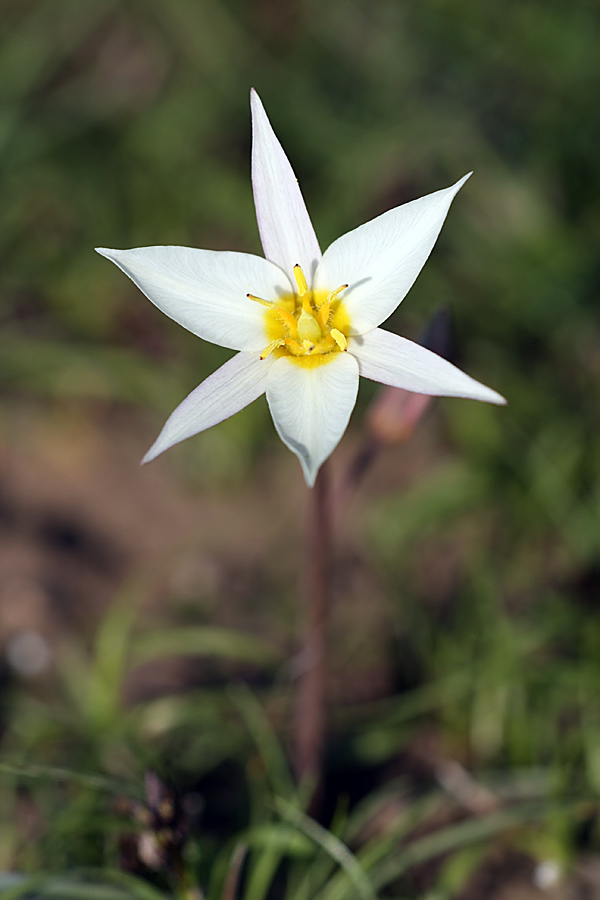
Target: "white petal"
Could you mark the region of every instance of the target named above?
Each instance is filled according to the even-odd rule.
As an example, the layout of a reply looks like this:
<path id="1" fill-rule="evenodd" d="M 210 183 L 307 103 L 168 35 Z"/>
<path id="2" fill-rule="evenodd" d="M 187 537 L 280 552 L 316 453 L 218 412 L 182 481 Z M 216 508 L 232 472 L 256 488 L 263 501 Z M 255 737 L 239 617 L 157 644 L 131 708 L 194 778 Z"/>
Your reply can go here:
<path id="1" fill-rule="evenodd" d="M 214 251 L 174 246 L 155 246 L 125 250 L 97 248 L 97 252 L 114 262 L 143 292 L 164 313 L 190 331 L 208 341 L 234 350 L 261 350 L 268 342 L 265 330 L 264 307 L 245 296 L 250 293 L 268 300 L 292 291 L 291 283 L 280 269 L 263 258 L 237 252 Z"/>
<path id="2" fill-rule="evenodd" d="M 265 392 L 268 374 L 274 361 L 270 358 L 263 360 L 256 354 L 241 352 L 227 362 L 205 380 L 185 398 L 169 417 L 157 439 L 143 459 L 143 463 L 149 462 L 174 445 L 225 420 L 247 406 Z"/>
<path id="3" fill-rule="evenodd" d="M 438 236 L 453 198 L 470 175 L 467 175 L 451 187 L 410 202 L 389 211 L 337 239 L 326 251 L 315 274 L 315 288 L 333 290 L 343 284 L 349 285 L 342 298 L 350 318 L 352 334 L 363 334 L 373 329 L 390 316 L 409 291 L 430 253 Z"/>
<path id="4" fill-rule="evenodd" d="M 252 180 L 258 227 L 263 248 L 266 258 L 279 266 L 293 279 L 293 266 L 299 263 L 311 285 L 321 251 L 296 178 L 289 162 L 273 130 L 258 94 L 252 89 L 251 94 L 252 128 L 253 135 L 252 150 Z"/>
<path id="5" fill-rule="evenodd" d="M 307 484 L 312 487 L 320 467 L 337 445 L 345 430 L 356 401 L 358 386 L 358 364 L 350 353 L 338 353 L 329 361 L 313 368 L 307 368 L 294 362 L 288 357 L 282 357 L 275 362 L 268 376 L 267 389 L 267 399 L 276 429 L 283 442 L 297 455 L 301 463 Z"/>
<path id="6" fill-rule="evenodd" d="M 370 333 L 349 339 L 349 351 L 357 358 L 361 375 L 384 384 L 427 395 L 471 398 L 496 404 L 505 404 L 506 400 L 501 395 L 473 379 L 445 359 L 416 343 L 381 329 L 376 329 Z"/>

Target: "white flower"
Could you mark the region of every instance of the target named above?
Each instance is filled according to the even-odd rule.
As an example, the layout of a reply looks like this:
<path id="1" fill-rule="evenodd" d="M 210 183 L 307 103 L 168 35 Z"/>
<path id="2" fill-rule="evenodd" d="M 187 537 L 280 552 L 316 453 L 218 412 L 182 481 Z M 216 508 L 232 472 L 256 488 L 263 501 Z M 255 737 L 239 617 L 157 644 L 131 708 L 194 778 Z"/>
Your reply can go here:
<path id="1" fill-rule="evenodd" d="M 258 226 L 265 256 L 167 246 L 121 250 L 97 249 L 121 268 L 160 310 L 201 338 L 239 352 L 196 388 L 174 411 L 143 461 L 149 461 L 173 445 L 228 418 L 266 392 L 274 424 L 283 442 L 299 457 L 308 486 L 313 486 L 318 470 L 342 438 L 356 401 L 359 376 L 420 393 L 471 398 L 499 404 L 505 400 L 437 355 L 415 343 L 377 327 L 392 314 L 411 287 L 431 251 L 453 199 L 468 175 L 452 186 L 393 209 L 337 239 L 322 255 L 293 170 L 273 131 L 257 93 L 251 92 L 253 134 L 252 179 Z"/>

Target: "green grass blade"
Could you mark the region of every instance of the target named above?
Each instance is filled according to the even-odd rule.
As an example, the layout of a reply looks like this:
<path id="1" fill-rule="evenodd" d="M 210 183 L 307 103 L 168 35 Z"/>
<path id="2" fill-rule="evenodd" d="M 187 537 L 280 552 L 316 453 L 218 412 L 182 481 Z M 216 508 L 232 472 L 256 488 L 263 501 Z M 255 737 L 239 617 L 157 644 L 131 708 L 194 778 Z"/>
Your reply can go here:
<path id="1" fill-rule="evenodd" d="M 281 797 L 275 797 L 276 808 L 282 817 L 299 829 L 327 853 L 341 868 L 356 891 L 361 900 L 377 900 L 377 896 L 369 879 L 357 858 L 342 841 L 318 823 Z M 323 900 L 328 896 L 327 892 L 322 892 Z"/>

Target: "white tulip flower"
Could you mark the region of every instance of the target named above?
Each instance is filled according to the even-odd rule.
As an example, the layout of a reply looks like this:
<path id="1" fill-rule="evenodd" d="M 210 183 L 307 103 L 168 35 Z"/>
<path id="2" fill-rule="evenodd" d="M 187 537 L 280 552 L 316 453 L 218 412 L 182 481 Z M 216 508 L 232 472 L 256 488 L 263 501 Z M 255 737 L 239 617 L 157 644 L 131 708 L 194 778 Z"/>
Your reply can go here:
<path id="1" fill-rule="evenodd" d="M 171 415 L 142 462 L 150 461 L 172 446 L 223 421 L 265 393 L 278 436 L 300 460 L 308 486 L 313 486 L 319 469 L 340 441 L 356 402 L 359 376 L 422 394 L 463 397 L 501 404 L 506 400 L 425 347 L 378 327 L 391 315 L 408 292 L 432 250 L 453 199 L 469 175 L 452 186 L 394 208 L 337 239 L 322 255 L 297 180 L 256 92 L 252 91 L 252 181 L 259 232 L 266 259 L 246 253 L 163 246 L 118 250 L 98 248 L 98 252 L 115 263 L 161 311 L 199 337 L 239 352 L 189 394 Z"/>

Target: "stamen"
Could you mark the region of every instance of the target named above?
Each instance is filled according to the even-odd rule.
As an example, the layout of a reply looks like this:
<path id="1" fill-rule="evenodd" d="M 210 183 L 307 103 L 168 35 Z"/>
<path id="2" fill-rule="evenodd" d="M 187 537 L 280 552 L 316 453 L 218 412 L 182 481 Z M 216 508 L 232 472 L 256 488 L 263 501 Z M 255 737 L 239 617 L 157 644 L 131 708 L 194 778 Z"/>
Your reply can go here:
<path id="1" fill-rule="evenodd" d="M 346 338 L 339 330 L 334 328 L 330 330 L 330 335 L 342 351 L 346 351 L 348 346 Z"/>
<path id="2" fill-rule="evenodd" d="M 265 300 L 257 296 L 248 293 L 246 294 L 247 298 L 264 306 L 270 308 L 273 306 L 273 302 Z"/>
<path id="3" fill-rule="evenodd" d="M 324 291 L 315 292 L 309 287 L 302 267 L 298 264 L 293 267 L 296 290 L 294 294 L 268 300 L 249 293 L 247 298 L 265 307 L 269 312 L 264 314 L 268 337 L 278 336 L 267 345 L 260 355 L 260 360 L 264 360 L 277 350 L 277 356 L 286 355 L 301 360 L 310 356 L 324 362 L 333 354 L 349 350 L 345 331 L 331 327 L 334 323 L 340 325 L 348 319 L 344 312 L 340 313 L 340 294 L 349 287 L 346 283 L 328 294 Z"/>
<path id="4" fill-rule="evenodd" d="M 284 324 L 292 335 L 297 335 L 297 327 L 298 323 L 297 320 L 292 313 L 289 312 L 278 307 L 276 307 L 275 310 Z"/>
<path id="5" fill-rule="evenodd" d="M 304 297 L 308 291 L 308 287 L 305 275 L 300 265 L 296 264 L 293 269 L 296 282 L 298 289 L 298 293 L 300 297 Z"/>
<path id="6" fill-rule="evenodd" d="M 330 301 L 328 300 L 320 306 L 318 311 L 317 318 L 323 329 L 327 324 L 329 320 L 330 312 Z"/>
<path id="7" fill-rule="evenodd" d="M 330 304 L 334 302 L 338 298 L 339 294 L 348 288 L 349 284 L 344 284 L 339 287 L 328 296 L 326 302 Z"/>
<path id="8" fill-rule="evenodd" d="M 274 350 L 281 346 L 284 346 L 286 342 L 284 339 L 277 339 L 273 341 L 264 349 L 260 355 L 260 359 L 263 360 L 267 358 Z"/>

